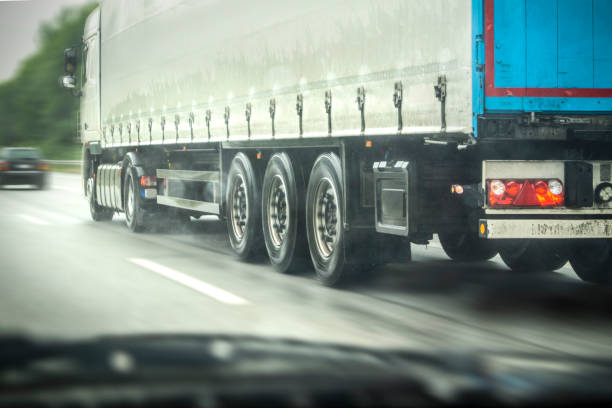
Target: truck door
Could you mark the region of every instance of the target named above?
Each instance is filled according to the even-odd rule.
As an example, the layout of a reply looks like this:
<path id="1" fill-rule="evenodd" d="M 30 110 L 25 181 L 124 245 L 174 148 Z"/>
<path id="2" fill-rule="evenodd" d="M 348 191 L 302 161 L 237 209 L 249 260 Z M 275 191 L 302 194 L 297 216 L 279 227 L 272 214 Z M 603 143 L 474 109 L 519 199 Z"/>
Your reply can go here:
<path id="1" fill-rule="evenodd" d="M 97 32 L 85 40 L 83 45 L 82 60 L 82 65 L 83 69 L 82 74 L 82 94 L 80 116 L 80 129 L 82 142 L 100 140 L 100 112 L 99 105 L 100 99 L 99 40 L 99 36 Z"/>
<path id="2" fill-rule="evenodd" d="M 599 113 L 612 111 L 612 23 L 612 0 L 484 0 L 485 8 L 486 80 L 486 94 L 485 109 L 490 112 L 503 111 Z"/>

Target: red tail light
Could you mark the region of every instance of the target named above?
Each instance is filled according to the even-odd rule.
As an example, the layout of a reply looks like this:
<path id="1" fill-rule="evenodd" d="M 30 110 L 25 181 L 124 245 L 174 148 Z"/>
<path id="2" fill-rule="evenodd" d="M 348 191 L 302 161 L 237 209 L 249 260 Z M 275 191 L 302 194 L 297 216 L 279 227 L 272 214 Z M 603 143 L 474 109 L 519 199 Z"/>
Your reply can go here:
<path id="1" fill-rule="evenodd" d="M 157 185 L 157 181 L 156 176 L 141 176 L 140 180 L 141 186 L 142 187 L 144 188 L 149 187 L 156 187 Z"/>
<path id="2" fill-rule="evenodd" d="M 9 166 L 8 162 L 4 161 L 0 161 L 0 170 L 9 170 Z"/>
<path id="3" fill-rule="evenodd" d="M 492 207 L 558 207 L 564 205 L 564 191 L 562 183 L 558 179 L 538 180 L 487 180 L 489 204 Z"/>

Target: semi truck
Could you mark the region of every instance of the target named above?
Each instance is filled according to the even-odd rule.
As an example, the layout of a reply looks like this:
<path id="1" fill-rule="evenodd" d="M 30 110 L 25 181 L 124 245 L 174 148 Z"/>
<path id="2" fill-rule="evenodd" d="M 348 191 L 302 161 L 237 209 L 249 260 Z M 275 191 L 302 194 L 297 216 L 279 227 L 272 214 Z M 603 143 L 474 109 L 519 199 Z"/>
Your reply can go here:
<path id="1" fill-rule="evenodd" d="M 308 266 L 323 284 L 334 285 L 350 272 L 385 263 L 410 261 L 412 245 L 426 245 L 437 235 L 446 255 L 458 262 L 486 261 L 499 253 L 504 262 L 516 273 L 556 270 L 569 261 L 580 279 L 603 284 L 612 280 L 612 0 L 204 0 L 103 0 L 86 21 L 82 46 L 66 49 L 63 85 L 81 98 L 79 129 L 82 141 L 83 188 L 94 221 L 110 220 L 115 213 L 125 213 L 126 226 L 135 233 L 162 219 L 183 222 L 205 214 L 217 215 L 226 223 L 229 243 L 240 260 L 266 254 L 273 268 L 284 274 Z"/>

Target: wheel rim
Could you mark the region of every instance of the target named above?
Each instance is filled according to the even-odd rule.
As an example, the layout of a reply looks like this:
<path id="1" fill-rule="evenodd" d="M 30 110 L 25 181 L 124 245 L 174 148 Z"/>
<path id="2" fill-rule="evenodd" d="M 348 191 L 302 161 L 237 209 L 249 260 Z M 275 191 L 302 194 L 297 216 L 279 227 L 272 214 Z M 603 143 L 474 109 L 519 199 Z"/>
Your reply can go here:
<path id="1" fill-rule="evenodd" d="M 126 216 L 130 221 L 134 213 L 135 199 L 135 197 L 133 184 L 130 179 L 130 182 L 128 186 L 128 190 L 126 206 Z"/>
<path id="2" fill-rule="evenodd" d="M 269 235 L 273 244 L 276 248 L 280 248 L 286 237 L 289 226 L 289 204 L 287 200 L 286 187 L 284 181 L 280 176 L 276 175 L 272 180 L 268 202 L 268 220 L 267 220 Z"/>
<path id="3" fill-rule="evenodd" d="M 315 195 L 315 207 L 313 213 L 313 223 L 315 231 L 316 243 L 319 254 L 325 259 L 329 258 L 335 250 L 338 239 L 338 228 L 339 221 L 338 196 L 333 184 L 328 178 L 323 178 L 318 184 Z"/>
<path id="4" fill-rule="evenodd" d="M 245 234 L 248 220 L 248 209 L 249 207 L 247 189 L 246 184 L 242 175 L 236 175 L 233 180 L 231 195 L 232 200 L 231 207 L 231 223 L 234 236 L 240 241 L 242 240 Z"/>

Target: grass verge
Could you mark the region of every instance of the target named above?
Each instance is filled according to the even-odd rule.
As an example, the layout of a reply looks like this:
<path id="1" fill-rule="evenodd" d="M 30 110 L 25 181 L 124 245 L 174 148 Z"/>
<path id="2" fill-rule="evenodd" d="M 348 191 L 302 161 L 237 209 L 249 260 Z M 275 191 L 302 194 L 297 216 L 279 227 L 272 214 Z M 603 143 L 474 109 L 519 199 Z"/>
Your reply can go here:
<path id="1" fill-rule="evenodd" d="M 51 164 L 50 166 L 50 170 L 54 172 L 70 173 L 75 174 L 81 174 L 81 165 L 73 165 L 55 164 Z"/>

